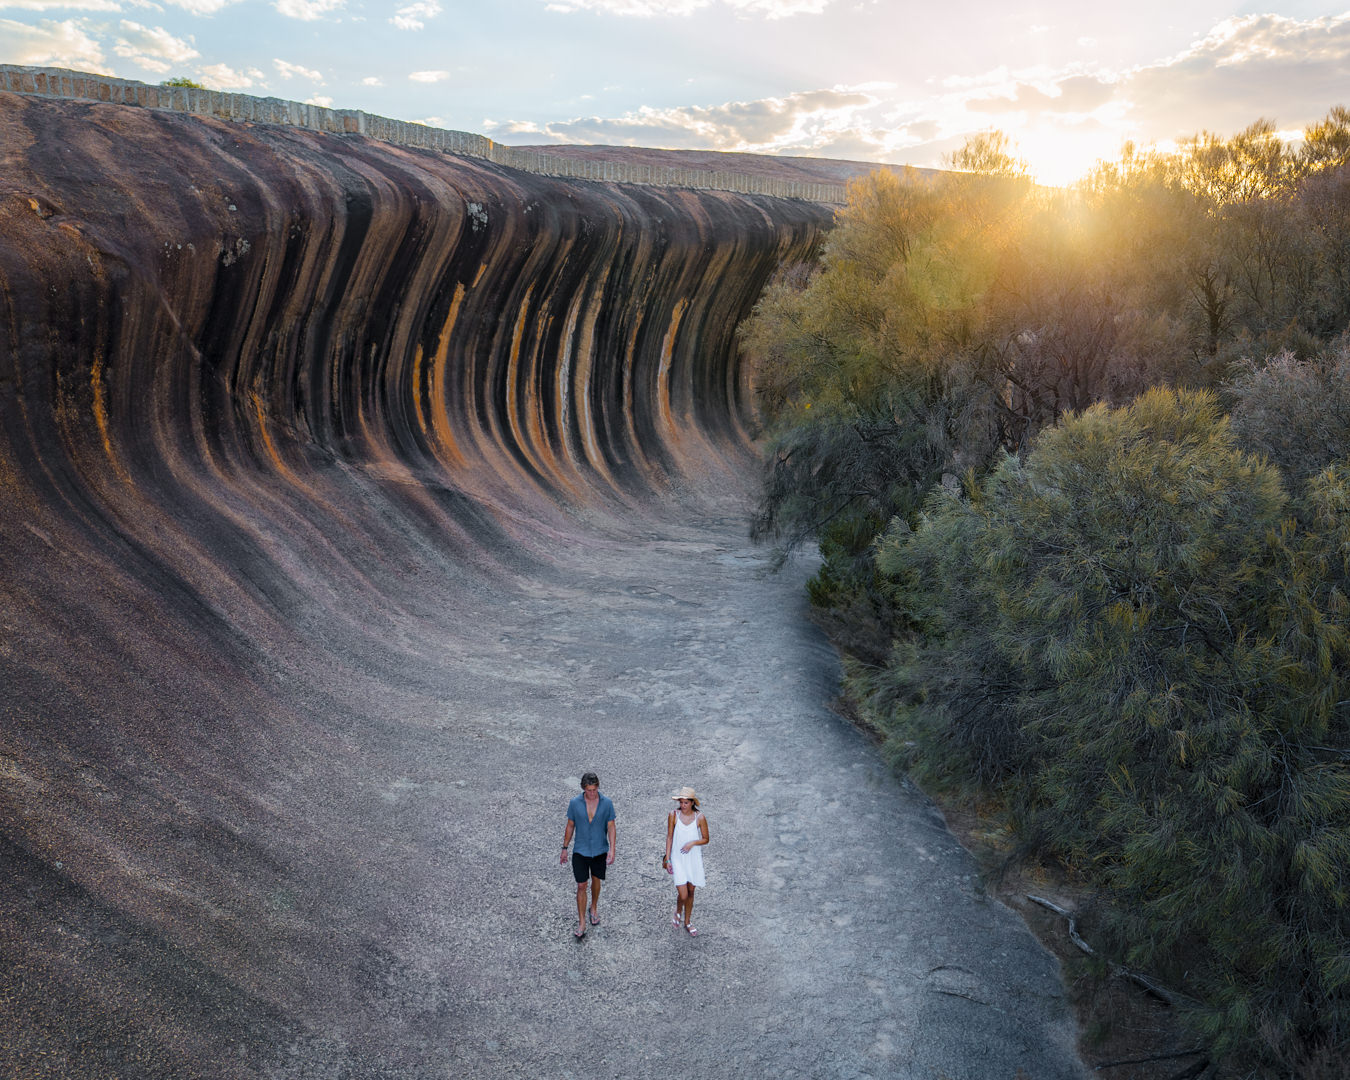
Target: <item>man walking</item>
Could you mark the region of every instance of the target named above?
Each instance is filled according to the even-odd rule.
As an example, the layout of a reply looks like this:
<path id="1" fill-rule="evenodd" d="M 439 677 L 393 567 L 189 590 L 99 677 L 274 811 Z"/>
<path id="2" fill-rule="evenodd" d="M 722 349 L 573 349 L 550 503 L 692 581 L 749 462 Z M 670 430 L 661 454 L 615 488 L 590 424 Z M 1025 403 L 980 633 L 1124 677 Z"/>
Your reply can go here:
<path id="1" fill-rule="evenodd" d="M 616 851 L 616 815 L 611 799 L 599 793 L 599 782 L 596 773 L 588 772 L 581 777 L 582 792 L 571 799 L 568 808 L 560 864 L 567 863 L 569 845 L 575 837 L 572 859 L 572 867 L 576 885 L 578 929 L 574 931 L 575 938 L 581 939 L 586 931 L 588 918 L 591 925 L 599 925 L 598 901 L 608 865 L 614 862 Z M 587 880 L 590 884 L 590 905 L 587 911 Z"/>

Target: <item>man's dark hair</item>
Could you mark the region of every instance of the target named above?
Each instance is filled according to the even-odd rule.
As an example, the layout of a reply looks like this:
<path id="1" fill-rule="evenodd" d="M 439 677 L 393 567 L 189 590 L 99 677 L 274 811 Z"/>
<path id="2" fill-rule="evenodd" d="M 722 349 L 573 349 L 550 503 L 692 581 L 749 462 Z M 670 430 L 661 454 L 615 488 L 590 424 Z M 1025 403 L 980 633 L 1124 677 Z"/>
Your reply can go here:
<path id="1" fill-rule="evenodd" d="M 598 776 L 593 772 L 588 772 L 583 774 L 580 781 L 583 788 L 592 785 L 599 786 L 599 781 Z"/>

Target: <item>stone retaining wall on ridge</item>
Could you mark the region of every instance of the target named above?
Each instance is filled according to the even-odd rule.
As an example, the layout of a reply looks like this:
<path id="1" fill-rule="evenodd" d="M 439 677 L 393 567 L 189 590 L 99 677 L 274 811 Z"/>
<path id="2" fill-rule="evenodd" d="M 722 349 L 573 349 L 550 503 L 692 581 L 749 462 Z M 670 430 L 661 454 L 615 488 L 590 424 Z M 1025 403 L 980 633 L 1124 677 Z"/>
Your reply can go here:
<path id="1" fill-rule="evenodd" d="M 156 85 L 58 68 L 0 65 L 0 90 L 22 93 L 161 109 L 228 120 L 296 126 L 332 134 L 356 134 L 394 144 L 482 158 L 507 167 L 542 175 L 609 182 L 728 191 L 841 205 L 845 200 L 844 185 L 781 180 L 734 172 L 584 160 L 498 144 L 485 136 L 396 120 L 358 110 L 335 109 L 275 98 L 186 87 Z"/>

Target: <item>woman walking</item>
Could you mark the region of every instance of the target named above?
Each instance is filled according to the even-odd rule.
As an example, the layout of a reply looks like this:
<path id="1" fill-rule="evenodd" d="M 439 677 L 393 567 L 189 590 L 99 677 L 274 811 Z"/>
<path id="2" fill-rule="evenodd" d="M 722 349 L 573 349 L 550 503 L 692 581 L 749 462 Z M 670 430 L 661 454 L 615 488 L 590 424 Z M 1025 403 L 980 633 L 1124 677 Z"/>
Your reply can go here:
<path id="1" fill-rule="evenodd" d="M 678 893 L 672 924 L 677 929 L 682 927 L 693 937 L 699 933 L 692 923 L 692 911 L 696 887 L 703 887 L 705 882 L 700 847 L 709 843 L 709 828 L 706 818 L 701 811 L 697 794 L 692 787 L 683 787 L 672 796 L 678 807 L 669 814 L 665 854 L 663 865 L 672 876 Z"/>

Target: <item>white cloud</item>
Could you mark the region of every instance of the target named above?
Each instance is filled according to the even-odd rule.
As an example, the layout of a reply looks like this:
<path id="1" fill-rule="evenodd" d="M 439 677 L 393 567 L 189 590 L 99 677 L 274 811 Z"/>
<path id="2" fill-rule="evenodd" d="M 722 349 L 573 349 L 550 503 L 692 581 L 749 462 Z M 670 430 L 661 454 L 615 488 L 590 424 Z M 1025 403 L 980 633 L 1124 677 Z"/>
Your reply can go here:
<path id="1" fill-rule="evenodd" d="M 997 87 L 1008 83 L 1011 78 L 1011 73 L 1005 65 L 998 68 L 978 75 L 948 75 L 942 79 L 941 86 L 946 89 L 953 90 L 976 87 Z"/>
<path id="2" fill-rule="evenodd" d="M 970 137 L 995 128 L 1005 133 L 1013 143 L 1014 153 L 1027 160 L 1033 174 L 1047 183 L 1067 183 L 1091 168 L 1098 158 L 1113 157 L 1128 136 L 1124 119 L 1127 110 L 1116 74 L 1074 65 L 1058 69 L 1040 66 L 1014 71 L 1001 67 L 978 75 L 944 78 L 940 95 L 897 104 L 884 118 L 883 131 L 901 125 L 905 135 L 883 139 L 888 151 L 916 164 L 935 166 Z"/>
<path id="3" fill-rule="evenodd" d="M 257 79 L 261 78 L 261 73 L 255 70 L 248 73 L 239 72 L 222 63 L 199 68 L 198 79 L 202 84 L 211 89 L 228 91 L 233 90 L 243 90 L 252 87 Z"/>
<path id="4" fill-rule="evenodd" d="M 596 11 L 608 15 L 649 17 L 659 15 L 686 16 L 698 9 L 709 6 L 713 0 L 553 0 L 545 5 L 548 10 L 563 13 L 582 11 Z"/>
<path id="5" fill-rule="evenodd" d="M 443 128 L 447 127 L 447 122 L 443 118 L 436 116 L 432 116 L 412 121 L 412 122 L 432 127 Z"/>
<path id="6" fill-rule="evenodd" d="M 198 56 L 199 52 L 189 42 L 174 36 L 161 27 L 151 28 L 123 19 L 120 24 L 121 34 L 113 48 L 117 55 L 130 60 L 142 68 L 161 74 L 167 74 L 176 65 L 181 65 Z"/>
<path id="7" fill-rule="evenodd" d="M 1255 15 L 1228 19 L 1180 55 L 1126 73 L 1121 92 L 1131 105 L 1129 118 L 1140 137 L 1162 141 L 1205 129 L 1231 135 L 1262 116 L 1297 128 L 1322 117 L 1333 104 L 1345 103 L 1350 82 L 1350 14 L 1301 21 L 1274 15 Z"/>
<path id="8" fill-rule="evenodd" d="M 326 14 L 342 7 L 346 0 L 276 0 L 275 8 L 282 15 L 304 21 L 314 21 L 320 19 Z"/>
<path id="9" fill-rule="evenodd" d="M 171 3 L 195 15 L 211 15 L 239 0 L 167 0 Z M 147 4 L 146 6 L 155 6 Z"/>
<path id="10" fill-rule="evenodd" d="M 424 83 L 435 83 L 443 81 L 450 77 L 450 72 L 443 70 L 412 71 L 407 77 L 412 81 Z"/>
<path id="11" fill-rule="evenodd" d="M 917 163 L 932 164 L 971 135 L 995 126 L 1007 134 L 1040 177 L 1067 181 L 1101 158 L 1114 158 L 1126 140 L 1168 147 L 1177 139 L 1204 130 L 1230 136 L 1262 116 L 1294 131 L 1323 117 L 1331 106 L 1345 102 L 1350 84 L 1350 13 L 1300 20 L 1271 14 L 1227 19 L 1179 54 L 1123 71 L 1109 71 L 1076 64 L 1011 71 L 1005 67 L 978 74 L 943 78 L 939 94 L 915 102 L 896 102 L 880 127 L 891 130 L 902 123 L 915 136 L 924 122 L 933 125 L 925 136 L 909 143 L 889 136 L 883 142 Z"/>
<path id="12" fill-rule="evenodd" d="M 368 76 L 361 80 L 362 85 L 376 87 L 383 86 L 382 80 L 376 76 Z"/>
<path id="13" fill-rule="evenodd" d="M 974 72 L 961 69 L 907 98 L 899 88 L 876 82 L 753 100 L 674 108 L 642 107 L 605 116 L 580 115 L 554 122 L 494 119 L 479 128 L 509 142 L 585 143 L 796 154 L 935 165 L 972 135 L 997 127 L 1006 133 L 1040 178 L 1063 183 L 1087 170 L 1099 158 L 1114 158 L 1125 141 L 1162 144 L 1203 129 L 1231 135 L 1263 116 L 1294 132 L 1324 116 L 1333 104 L 1350 104 L 1350 11 L 1344 15 L 1297 19 L 1268 14 L 1226 19 L 1179 54 L 1126 70 L 1110 70 L 1094 61 L 1095 49 L 1068 62 Z M 555 0 L 555 8 L 616 14 L 680 14 L 727 0 Z M 1086 40 L 1084 50 L 1101 43 Z"/>
<path id="14" fill-rule="evenodd" d="M 435 0 L 421 0 L 400 8 L 388 21 L 401 30 L 419 30 L 424 28 L 426 19 L 433 18 L 442 12 L 442 6 Z"/>
<path id="15" fill-rule="evenodd" d="M 64 10 L 114 12 L 121 10 L 122 4 L 113 0 L 0 0 L 0 9 L 36 11 Z"/>
<path id="16" fill-rule="evenodd" d="M 100 47 L 77 20 L 54 21 L 46 20 L 30 25 L 0 18 L 0 62 L 39 66 L 57 66 L 103 74 L 111 73 L 105 65 Z"/>
<path id="17" fill-rule="evenodd" d="M 801 14 L 820 14 L 833 0 L 552 0 L 546 5 L 549 10 L 565 13 L 580 11 L 592 11 L 610 15 L 646 17 L 663 16 L 687 16 L 698 10 L 720 2 L 742 15 L 760 15 L 772 19 Z"/>
<path id="18" fill-rule="evenodd" d="M 1102 78 L 1087 74 L 1066 76 L 1040 84 L 1032 82 L 1016 82 L 997 93 L 985 96 L 973 96 L 967 99 L 966 106 L 970 111 L 996 115 L 1010 112 L 1033 113 L 1092 113 L 1111 100 L 1115 92 L 1114 84 Z"/>
<path id="19" fill-rule="evenodd" d="M 597 143 L 674 148 L 694 148 L 762 152 L 799 152 L 831 144 L 846 134 L 855 140 L 860 129 L 872 134 L 873 124 L 859 122 L 859 114 L 879 104 L 873 95 L 846 88 L 811 91 L 753 101 L 662 109 L 644 107 L 615 118 L 588 117 L 541 125 L 511 121 L 493 121 L 492 128 L 511 135 L 534 135 L 562 143 Z"/>
<path id="20" fill-rule="evenodd" d="M 297 77 L 307 79 L 320 85 L 324 82 L 322 75 L 319 71 L 305 68 L 300 65 L 291 63 L 274 57 L 273 63 L 281 78 L 286 79 Z"/>
<path id="21" fill-rule="evenodd" d="M 771 19 L 793 16 L 799 14 L 820 14 L 833 0 L 722 0 L 729 6 L 740 12 L 751 14 L 761 14 Z"/>
<path id="22" fill-rule="evenodd" d="M 307 104 L 327 108 L 331 108 L 333 104 L 333 98 L 329 96 L 319 95 L 306 99 L 304 103 Z"/>

